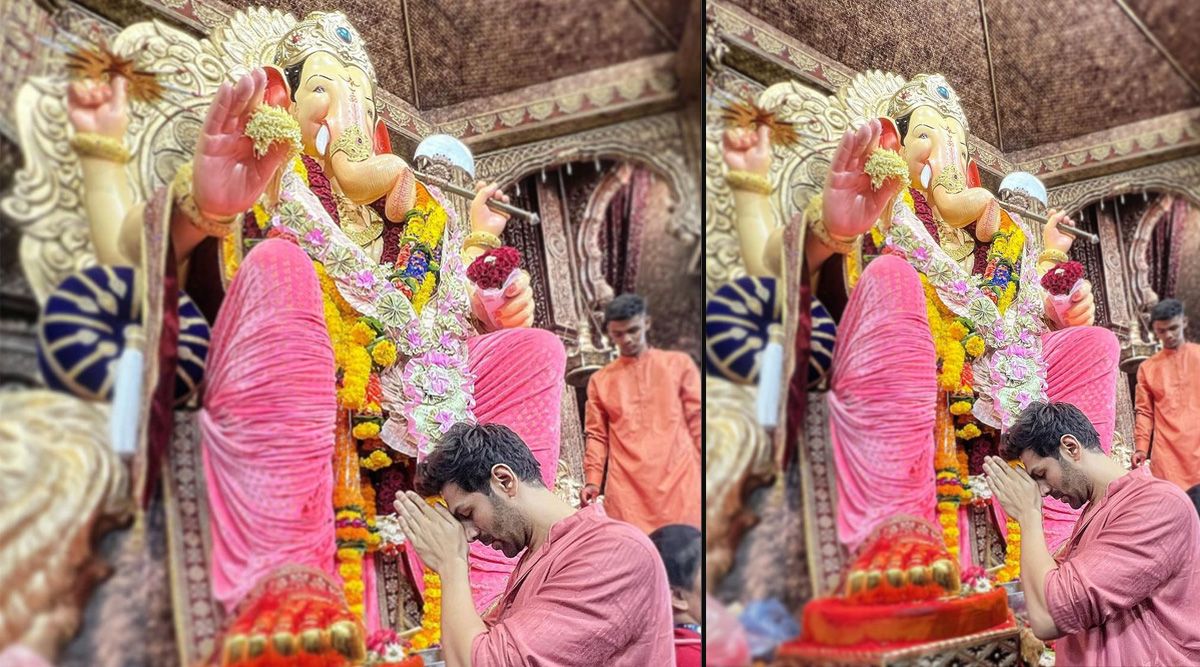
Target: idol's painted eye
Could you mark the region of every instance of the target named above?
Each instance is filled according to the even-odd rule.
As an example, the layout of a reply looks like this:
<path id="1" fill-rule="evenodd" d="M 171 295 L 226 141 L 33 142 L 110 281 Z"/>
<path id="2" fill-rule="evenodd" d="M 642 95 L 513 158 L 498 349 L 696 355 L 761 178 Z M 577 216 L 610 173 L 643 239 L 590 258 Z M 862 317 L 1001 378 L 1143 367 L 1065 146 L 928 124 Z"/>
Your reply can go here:
<path id="1" fill-rule="evenodd" d="M 324 87 L 320 85 L 319 85 L 314 88 L 313 92 L 316 93 L 324 93 L 326 92 Z"/>
<path id="2" fill-rule="evenodd" d="M 919 135 L 919 139 L 928 139 L 928 134 L 926 133 L 922 133 Z"/>

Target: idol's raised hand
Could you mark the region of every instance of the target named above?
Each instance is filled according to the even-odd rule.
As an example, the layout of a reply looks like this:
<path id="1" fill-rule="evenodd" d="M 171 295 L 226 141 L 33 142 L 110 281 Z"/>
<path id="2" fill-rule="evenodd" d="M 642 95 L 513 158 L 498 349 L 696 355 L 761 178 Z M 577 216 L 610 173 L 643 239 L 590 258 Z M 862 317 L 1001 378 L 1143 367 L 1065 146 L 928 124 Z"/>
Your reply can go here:
<path id="1" fill-rule="evenodd" d="M 510 198 L 501 191 L 499 184 L 480 181 L 476 183 L 476 194 L 470 205 L 469 214 L 472 231 L 480 231 L 490 233 L 498 236 L 502 235 L 510 218 L 509 214 L 493 210 L 486 205 L 489 200 L 494 200 L 505 204 L 510 203 Z"/>
<path id="2" fill-rule="evenodd" d="M 95 134 L 119 140 L 123 139 L 129 122 L 126 98 L 127 79 L 116 76 L 111 83 L 89 80 L 73 82 L 68 88 L 67 103 L 68 117 L 76 132 Z"/>
<path id="3" fill-rule="evenodd" d="M 771 163 L 770 128 L 763 124 L 755 129 L 741 128 L 733 128 L 726 131 L 723 136 L 723 157 L 730 170 L 747 172 L 764 176 L 769 172 Z"/>
<path id="4" fill-rule="evenodd" d="M 880 145 L 883 129 L 881 120 L 873 119 L 856 130 L 847 130 L 834 153 L 828 178 L 824 187 L 822 220 L 827 230 L 835 237 L 850 238 L 868 231 L 881 214 L 888 202 L 906 186 L 902 179 L 888 178 L 878 190 L 872 189 L 871 178 L 865 170 L 867 160 Z"/>
<path id="5" fill-rule="evenodd" d="M 287 157 L 291 148 L 286 142 L 275 142 L 262 157 L 255 154 L 253 140 L 243 134 L 253 112 L 262 104 L 267 78 L 263 69 L 257 68 L 233 85 L 223 82 L 208 113 L 196 148 L 193 193 L 197 206 L 202 212 L 215 218 L 228 218 L 250 209 L 256 202 Z"/>

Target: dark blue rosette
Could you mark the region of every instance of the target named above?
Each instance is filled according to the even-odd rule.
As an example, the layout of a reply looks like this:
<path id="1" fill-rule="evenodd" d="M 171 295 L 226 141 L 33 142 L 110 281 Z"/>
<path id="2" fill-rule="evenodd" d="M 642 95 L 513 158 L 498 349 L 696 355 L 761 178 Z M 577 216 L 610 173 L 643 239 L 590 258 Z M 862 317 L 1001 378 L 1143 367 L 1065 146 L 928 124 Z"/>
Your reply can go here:
<path id="1" fill-rule="evenodd" d="M 69 275 L 51 294 L 43 308 L 38 334 L 38 360 L 42 376 L 49 387 L 87 400 L 108 401 L 112 398 L 118 363 L 127 338 L 142 321 L 141 302 L 134 297 L 135 271 L 132 267 L 95 266 Z M 211 333 L 207 321 L 191 298 L 181 291 L 179 297 L 180 334 L 175 389 L 176 405 L 184 403 L 194 394 L 203 376 Z"/>
<path id="2" fill-rule="evenodd" d="M 741 384 L 757 384 L 761 353 L 769 342 L 769 326 L 781 322 L 782 300 L 777 298 L 775 277 L 743 277 L 734 280 L 717 289 L 707 304 L 705 324 L 706 331 L 705 354 L 706 373 Z M 822 384 L 830 369 L 836 335 L 836 324 L 823 304 L 814 297 L 810 310 L 812 318 L 808 387 L 813 388 Z"/>

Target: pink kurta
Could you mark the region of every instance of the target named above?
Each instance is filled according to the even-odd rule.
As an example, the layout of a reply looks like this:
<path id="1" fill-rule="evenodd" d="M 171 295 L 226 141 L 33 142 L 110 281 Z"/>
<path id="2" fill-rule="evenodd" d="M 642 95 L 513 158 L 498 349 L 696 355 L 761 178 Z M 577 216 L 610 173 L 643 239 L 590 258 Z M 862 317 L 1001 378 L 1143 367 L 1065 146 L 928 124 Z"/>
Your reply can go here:
<path id="1" fill-rule="evenodd" d="M 489 629 L 474 639 L 471 664 L 475 667 L 540 667 L 558 666 L 653 667 L 674 665 L 674 644 L 670 595 L 665 569 L 652 543 L 636 527 L 608 518 L 601 506 L 594 504 L 553 525 L 547 543 L 522 557 L 499 604 L 485 619 Z"/>
<path id="2" fill-rule="evenodd" d="M 1086 508 L 1068 542 L 1056 558 L 1059 564 L 1046 578 L 1046 598 L 1050 613 L 1063 638 L 1054 642 L 1059 666 L 1200 665 L 1200 518 L 1188 497 L 1172 483 L 1151 477 L 1143 471 L 1134 471 L 1111 483 L 1103 500 Z"/>

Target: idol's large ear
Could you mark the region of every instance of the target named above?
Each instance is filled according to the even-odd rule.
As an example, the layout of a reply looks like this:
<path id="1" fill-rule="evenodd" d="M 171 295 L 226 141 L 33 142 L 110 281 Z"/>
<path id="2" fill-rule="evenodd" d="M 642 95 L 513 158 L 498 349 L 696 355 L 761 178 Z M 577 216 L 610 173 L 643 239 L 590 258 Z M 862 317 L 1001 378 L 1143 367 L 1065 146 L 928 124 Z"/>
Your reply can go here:
<path id="1" fill-rule="evenodd" d="M 972 188 L 981 187 L 981 179 L 976 161 L 972 157 L 968 161 L 966 177 L 967 187 Z"/>
<path id="2" fill-rule="evenodd" d="M 264 102 L 273 106 L 287 108 L 291 105 L 291 91 L 282 68 L 267 64 L 264 68 L 267 78 L 266 87 L 264 93 Z"/>
<path id="3" fill-rule="evenodd" d="M 894 120 L 885 116 L 879 118 L 882 129 L 878 147 L 898 152 L 901 147 L 901 138 L 896 124 Z"/>
<path id="4" fill-rule="evenodd" d="M 390 141 L 390 136 L 386 126 L 382 120 L 377 121 L 374 133 L 374 154 L 379 155 L 391 153 L 392 149 Z"/>

